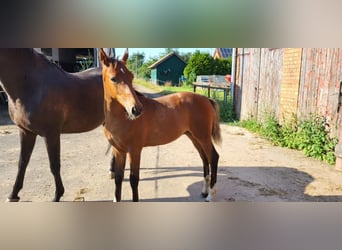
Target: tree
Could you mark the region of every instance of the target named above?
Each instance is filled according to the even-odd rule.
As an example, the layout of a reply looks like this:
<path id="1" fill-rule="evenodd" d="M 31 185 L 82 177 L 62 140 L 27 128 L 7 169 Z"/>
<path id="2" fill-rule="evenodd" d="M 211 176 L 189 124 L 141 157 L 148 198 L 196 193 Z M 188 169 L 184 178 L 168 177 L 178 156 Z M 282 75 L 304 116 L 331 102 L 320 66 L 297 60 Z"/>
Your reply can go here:
<path id="1" fill-rule="evenodd" d="M 179 56 L 183 59 L 185 63 L 188 63 L 192 55 L 192 53 L 190 52 L 186 52 L 188 53 L 181 53 Z"/>
<path id="2" fill-rule="evenodd" d="M 218 75 L 224 75 L 231 74 L 231 57 L 227 59 L 215 59 L 214 62 L 213 74 Z"/>
<path id="3" fill-rule="evenodd" d="M 133 53 L 129 58 L 127 63 L 127 67 L 133 74 L 134 72 L 135 77 L 138 77 L 139 75 L 139 68 L 144 64 L 144 60 L 145 56 L 144 53 L 136 52 L 138 53 Z"/>
<path id="4" fill-rule="evenodd" d="M 231 72 L 231 58 L 227 59 L 213 59 L 213 57 L 207 53 L 201 53 L 200 51 L 196 51 L 191 57 L 187 65 L 184 70 L 184 75 L 187 79 L 187 84 L 190 84 L 196 80 L 197 75 L 223 75 L 230 74 Z"/>
<path id="5" fill-rule="evenodd" d="M 188 64 L 187 65 L 184 70 L 184 75 L 187 79 L 188 84 L 193 82 L 196 80 L 196 76 L 199 75 L 211 75 L 213 72 L 214 60 L 212 56 L 211 56 L 207 53 L 201 53 L 201 52 L 197 50 L 191 57 Z"/>
<path id="6" fill-rule="evenodd" d="M 178 54 L 178 49 L 176 48 L 165 48 L 165 51 L 164 55 L 166 55 L 172 52 L 174 52 Z"/>
<path id="7" fill-rule="evenodd" d="M 157 58 L 152 58 L 150 59 L 143 64 L 138 70 L 139 73 L 138 73 L 140 77 L 145 78 L 149 78 L 147 79 L 151 78 L 151 71 L 148 67 L 160 59 Z"/>

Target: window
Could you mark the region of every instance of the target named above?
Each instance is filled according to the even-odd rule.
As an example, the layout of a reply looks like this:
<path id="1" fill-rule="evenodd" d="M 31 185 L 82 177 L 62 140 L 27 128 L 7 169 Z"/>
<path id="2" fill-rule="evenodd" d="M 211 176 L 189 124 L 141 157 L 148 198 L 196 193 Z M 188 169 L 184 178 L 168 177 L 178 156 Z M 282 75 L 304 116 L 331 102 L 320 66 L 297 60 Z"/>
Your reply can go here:
<path id="1" fill-rule="evenodd" d="M 41 50 L 44 55 L 52 57 L 52 48 L 41 48 Z"/>

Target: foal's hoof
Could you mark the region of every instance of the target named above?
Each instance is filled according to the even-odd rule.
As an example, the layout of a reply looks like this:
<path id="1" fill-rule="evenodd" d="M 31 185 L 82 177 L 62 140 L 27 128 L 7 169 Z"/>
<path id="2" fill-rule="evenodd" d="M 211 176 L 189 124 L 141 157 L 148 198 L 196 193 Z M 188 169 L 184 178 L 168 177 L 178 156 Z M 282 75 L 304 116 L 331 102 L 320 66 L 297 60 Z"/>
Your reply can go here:
<path id="1" fill-rule="evenodd" d="M 20 198 L 19 197 L 17 198 L 8 198 L 7 197 L 6 202 L 19 202 Z"/>
<path id="2" fill-rule="evenodd" d="M 211 188 L 210 187 L 209 192 L 205 200 L 207 202 L 211 202 L 213 199 L 216 193 L 216 188 L 214 187 L 215 188 Z"/>
<path id="3" fill-rule="evenodd" d="M 114 179 L 115 177 L 115 173 L 111 171 L 109 171 L 109 175 L 110 179 Z"/>
<path id="4" fill-rule="evenodd" d="M 208 196 L 205 200 L 205 202 L 211 202 L 213 200 L 211 198 L 209 199 L 208 200 Z"/>
<path id="5" fill-rule="evenodd" d="M 213 196 L 209 194 L 206 198 L 205 201 L 206 202 L 212 202 L 213 198 Z"/>
<path id="6" fill-rule="evenodd" d="M 204 193 L 202 192 L 201 194 L 203 198 L 206 198 L 208 195 L 208 193 Z"/>

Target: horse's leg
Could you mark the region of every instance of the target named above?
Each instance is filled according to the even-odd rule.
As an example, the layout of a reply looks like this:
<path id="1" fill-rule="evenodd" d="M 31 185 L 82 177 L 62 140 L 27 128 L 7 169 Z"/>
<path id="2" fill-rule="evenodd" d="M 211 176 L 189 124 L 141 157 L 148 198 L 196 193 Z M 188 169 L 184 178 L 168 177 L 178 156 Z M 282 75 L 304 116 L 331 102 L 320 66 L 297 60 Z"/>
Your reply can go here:
<path id="1" fill-rule="evenodd" d="M 36 134 L 34 134 L 28 131 L 20 129 L 19 131 L 20 141 L 20 145 L 21 147 L 19 161 L 18 166 L 18 170 L 15 183 L 12 192 L 8 198 L 7 201 L 12 202 L 19 201 L 20 197 L 18 195 L 19 191 L 22 189 L 23 185 L 24 178 L 26 170 L 28 164 L 35 144 L 36 138 Z"/>
<path id="2" fill-rule="evenodd" d="M 64 188 L 61 177 L 60 172 L 60 166 L 61 168 L 60 161 L 60 134 L 50 134 L 52 135 L 48 135 L 44 138 L 48 154 L 50 166 L 50 169 L 53 175 L 55 183 L 55 196 L 53 200 L 51 201 L 58 202 L 63 195 L 64 193 Z"/>
<path id="3" fill-rule="evenodd" d="M 113 159 L 115 159 L 114 171 L 115 179 L 115 195 L 113 201 L 114 202 L 119 202 L 121 201 L 121 197 L 122 183 L 124 176 L 124 172 L 126 160 L 126 153 L 124 153 L 120 152 L 115 149 L 114 150 L 114 155 Z"/>
<path id="4" fill-rule="evenodd" d="M 208 195 L 210 181 L 209 170 L 209 163 L 208 158 L 202 148 L 199 142 L 193 137 L 191 133 L 186 133 L 186 134 L 193 144 L 199 153 L 202 160 L 203 166 L 203 178 L 204 176 L 202 191 L 201 193 L 203 197 L 207 197 Z"/>
<path id="5" fill-rule="evenodd" d="M 130 160 L 130 183 L 132 191 L 132 198 L 133 202 L 138 202 L 139 200 L 138 187 L 140 176 L 139 178 L 140 166 L 141 149 L 134 152 L 130 152 L 129 154 Z"/>

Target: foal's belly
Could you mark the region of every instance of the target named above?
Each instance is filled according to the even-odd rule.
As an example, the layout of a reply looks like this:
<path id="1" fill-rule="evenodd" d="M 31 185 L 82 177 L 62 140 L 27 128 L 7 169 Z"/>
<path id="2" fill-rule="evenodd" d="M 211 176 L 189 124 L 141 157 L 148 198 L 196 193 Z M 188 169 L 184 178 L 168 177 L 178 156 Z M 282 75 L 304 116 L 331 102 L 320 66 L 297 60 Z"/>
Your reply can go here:
<path id="1" fill-rule="evenodd" d="M 181 130 L 177 130 L 171 131 L 163 130 L 161 131 L 153 131 L 148 134 L 148 137 L 144 146 L 155 146 L 167 144 L 177 139 L 185 133 L 185 131 Z"/>

